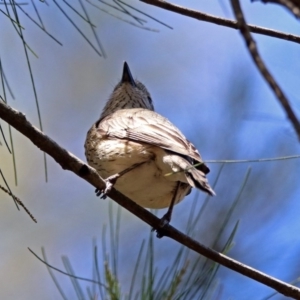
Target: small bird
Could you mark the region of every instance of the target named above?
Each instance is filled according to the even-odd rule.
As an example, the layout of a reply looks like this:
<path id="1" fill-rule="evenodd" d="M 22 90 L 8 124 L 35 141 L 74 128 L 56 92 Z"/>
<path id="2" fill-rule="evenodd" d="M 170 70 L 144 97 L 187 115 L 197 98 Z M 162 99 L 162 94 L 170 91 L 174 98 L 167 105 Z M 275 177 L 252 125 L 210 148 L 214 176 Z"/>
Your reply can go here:
<path id="1" fill-rule="evenodd" d="M 85 143 L 85 154 L 89 165 L 95 168 L 101 177 L 105 178 L 106 189 L 102 191 L 96 191 L 98 196 L 109 192 L 112 186 L 138 204 L 146 208 L 159 209 L 169 207 L 168 212 L 162 217 L 162 224 L 165 225 L 170 222 L 173 206 L 179 202 L 195 187 L 213 196 L 215 193 L 209 184 L 206 175 L 210 171 L 203 161 L 195 146 L 167 119 L 154 111 L 154 107 L 150 94 L 144 85 L 132 77 L 128 64 L 124 62 L 122 80 L 117 84 L 103 110 L 99 120 L 88 131 Z"/>

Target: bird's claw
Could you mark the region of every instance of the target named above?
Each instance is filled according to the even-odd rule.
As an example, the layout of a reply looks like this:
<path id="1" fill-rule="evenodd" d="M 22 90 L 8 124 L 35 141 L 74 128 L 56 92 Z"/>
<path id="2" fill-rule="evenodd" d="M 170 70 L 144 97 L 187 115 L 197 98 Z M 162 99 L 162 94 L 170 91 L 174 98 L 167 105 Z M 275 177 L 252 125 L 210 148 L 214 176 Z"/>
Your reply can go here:
<path id="1" fill-rule="evenodd" d="M 109 177 L 104 180 L 106 185 L 104 189 L 98 189 L 98 188 L 95 190 L 96 196 L 102 198 L 100 199 L 105 199 L 107 198 L 107 194 L 110 192 L 117 180 L 120 175 L 118 174 L 116 174 Z"/>
<path id="2" fill-rule="evenodd" d="M 170 217 L 168 213 L 166 214 L 160 219 L 160 223 L 158 228 L 152 228 L 151 232 L 156 231 L 157 235 L 156 233 L 157 238 L 163 238 L 161 237 L 165 236 L 164 232 L 166 228 L 169 225 L 170 221 Z"/>
<path id="3" fill-rule="evenodd" d="M 102 193 L 102 191 L 100 189 L 96 188 L 95 191 L 97 197 L 99 197 Z"/>
<path id="4" fill-rule="evenodd" d="M 107 196 L 105 192 L 106 190 L 105 188 L 104 190 L 102 189 L 103 190 L 97 189 L 95 191 L 97 197 L 100 197 L 102 199 L 106 199 Z"/>

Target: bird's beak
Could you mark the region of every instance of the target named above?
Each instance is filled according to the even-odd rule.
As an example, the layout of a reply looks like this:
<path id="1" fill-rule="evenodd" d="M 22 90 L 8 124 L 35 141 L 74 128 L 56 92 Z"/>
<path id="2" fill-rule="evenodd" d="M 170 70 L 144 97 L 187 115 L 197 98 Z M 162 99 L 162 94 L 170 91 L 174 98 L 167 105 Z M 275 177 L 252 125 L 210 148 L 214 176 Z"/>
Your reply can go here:
<path id="1" fill-rule="evenodd" d="M 127 62 L 124 62 L 123 71 L 122 79 L 121 82 L 124 83 L 129 83 L 134 87 L 136 87 L 136 84 L 133 78 L 128 65 Z"/>

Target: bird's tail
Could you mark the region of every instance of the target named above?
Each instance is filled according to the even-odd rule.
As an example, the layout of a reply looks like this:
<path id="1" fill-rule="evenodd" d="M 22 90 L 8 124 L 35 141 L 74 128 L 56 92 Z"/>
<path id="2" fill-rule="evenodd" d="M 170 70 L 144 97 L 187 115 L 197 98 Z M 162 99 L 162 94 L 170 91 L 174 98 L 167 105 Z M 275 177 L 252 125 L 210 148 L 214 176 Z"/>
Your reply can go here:
<path id="1" fill-rule="evenodd" d="M 196 168 L 191 165 L 190 164 L 191 167 L 185 172 L 188 183 L 193 187 L 195 187 L 206 192 L 212 196 L 214 196 L 216 195 L 214 191 L 209 184 L 205 174 L 201 171 L 196 169 Z"/>
<path id="2" fill-rule="evenodd" d="M 209 184 L 205 174 L 203 171 L 196 168 L 183 157 L 176 155 L 169 155 L 164 158 L 164 162 L 169 164 L 173 170 L 174 174 L 179 173 L 184 174 L 185 179 L 187 183 L 191 186 L 199 189 L 211 195 L 211 196 L 215 196 L 216 195 L 214 191 Z M 179 178 L 184 179 L 180 175 Z"/>

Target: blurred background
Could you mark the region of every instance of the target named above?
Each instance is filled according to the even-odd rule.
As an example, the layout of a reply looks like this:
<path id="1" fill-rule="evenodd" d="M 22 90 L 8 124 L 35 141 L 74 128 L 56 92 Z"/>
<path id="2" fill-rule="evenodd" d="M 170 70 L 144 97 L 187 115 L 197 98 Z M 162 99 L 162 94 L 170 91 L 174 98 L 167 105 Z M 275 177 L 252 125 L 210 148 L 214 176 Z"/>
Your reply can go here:
<path id="1" fill-rule="evenodd" d="M 98 1 L 94 1 L 98 8 L 83 0 L 83 2 L 106 54 L 105 58 L 98 55 L 84 37 L 102 54 L 89 24 L 66 4 L 69 4 L 84 16 L 84 11 L 79 1 L 31 1 L 21 8 L 38 21 L 35 6 L 48 32 L 64 45 L 59 45 L 39 28 L 17 7 L 26 42 L 38 57 L 28 52 L 39 103 L 44 132 L 62 146 L 85 161 L 83 146 L 87 131 L 100 115 L 102 109 L 112 90 L 121 78 L 123 61 L 127 61 L 134 77 L 144 83 L 152 95 L 156 111 L 168 118 L 196 145 L 205 160 L 252 159 L 287 156 L 299 153 L 299 141 L 277 100 L 254 65 L 238 31 L 209 23 L 202 22 L 135 1 L 126 2 L 172 27 L 171 29 L 126 7 L 134 14 L 147 21 L 147 30 L 122 21 L 120 17 L 134 24 L 140 24 L 128 16 Z M 103 244 L 103 226 L 106 226 L 107 252 L 111 257 L 109 237 L 109 199 L 104 201 L 96 197 L 91 186 L 73 174 L 64 170 L 48 156 L 48 183 L 45 182 L 43 155 L 32 143 L 16 131 L 12 129 L 18 181 L 16 186 L 12 159 L 1 136 L 0 167 L 12 191 L 21 199 L 38 221 L 34 223 L 22 209 L 18 211 L 10 197 L 0 190 L 0 299 L 61 299 L 60 295 L 44 265 L 28 251 L 28 247 L 40 256 L 44 246 L 49 264 L 64 270 L 61 255 L 67 255 L 77 276 L 93 278 L 93 239 L 97 240 L 100 254 Z M 175 207 L 172 225 L 185 232 L 191 210 L 197 211 L 206 203 L 205 209 L 193 227 L 193 235 L 198 241 L 219 251 L 223 249 L 238 219 L 239 224 L 229 256 L 281 280 L 291 282 L 300 276 L 300 208 L 299 159 L 266 162 L 228 164 L 210 163 L 209 181 L 213 184 L 219 175 L 215 188 L 217 196 L 205 202 L 205 195 L 195 191 Z M 2 13 L 0 19 L 1 34 L 0 57 L 5 75 L 15 99 L 6 91 L 8 104 L 25 114 L 34 125 L 39 126 L 33 88 L 22 42 L 9 18 Z M 285 92 L 298 116 L 300 107 L 299 88 L 300 46 L 295 43 L 260 35 L 254 35 L 261 55 L 273 75 Z M 118 275 L 122 295 L 128 294 L 130 281 L 142 242 L 149 239 L 151 228 L 123 209 L 120 220 Z M 214 295 L 203 299 L 263 299 L 273 293 L 272 289 L 221 266 L 213 279 Z M 242 5 L 248 23 L 300 35 L 300 25 L 287 11 L 277 6 L 244 1 Z M 154 265 L 158 275 L 174 263 L 179 246 L 165 237 L 160 240 L 153 238 Z M 217 16 L 234 19 L 229 1 L 176 1 L 181 5 Z M 68 299 L 76 299 L 75 291 L 67 276 L 57 275 Z M 241 194 L 220 237 L 217 238 L 232 205 L 241 190 Z M 5 136 L 9 140 L 8 125 L 1 121 Z M 190 267 L 198 256 L 190 253 L 189 260 Z M 68 18 L 72 19 L 84 36 L 71 24 Z M 187 299 L 200 299 L 200 292 Z M 280 295 L 276 295 L 271 299 L 286 299 Z M 159 210 L 157 216 L 162 216 L 166 210 Z M 83 289 L 91 284 L 80 282 Z M 115 214 L 118 206 L 114 204 L 112 208 Z M 0 9 L 6 11 L 2 1 Z M 99 264 L 103 265 L 102 255 Z"/>

